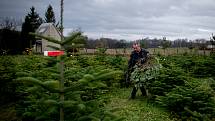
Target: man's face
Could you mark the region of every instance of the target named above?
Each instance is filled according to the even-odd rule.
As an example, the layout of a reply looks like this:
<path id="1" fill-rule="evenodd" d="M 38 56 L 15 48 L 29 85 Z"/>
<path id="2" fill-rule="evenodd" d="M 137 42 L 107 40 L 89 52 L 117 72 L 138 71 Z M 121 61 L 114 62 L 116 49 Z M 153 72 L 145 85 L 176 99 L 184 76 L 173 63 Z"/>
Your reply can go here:
<path id="1" fill-rule="evenodd" d="M 134 51 L 139 52 L 141 51 L 141 49 L 139 45 L 138 44 L 134 44 L 133 47 Z"/>

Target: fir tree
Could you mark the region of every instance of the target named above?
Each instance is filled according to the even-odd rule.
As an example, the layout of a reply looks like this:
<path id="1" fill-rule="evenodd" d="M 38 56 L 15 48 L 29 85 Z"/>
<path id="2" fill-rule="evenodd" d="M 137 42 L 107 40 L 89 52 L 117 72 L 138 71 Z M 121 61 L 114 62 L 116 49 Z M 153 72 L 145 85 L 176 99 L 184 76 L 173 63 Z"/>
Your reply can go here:
<path id="1" fill-rule="evenodd" d="M 114 71 L 108 73 L 107 71 L 100 71 L 102 72 L 98 74 L 100 75 L 88 75 L 90 74 L 85 75 L 82 79 L 78 81 L 80 83 L 75 83 L 70 87 L 66 87 L 64 86 L 65 80 L 64 71 L 65 73 L 64 64 L 64 56 L 61 56 L 57 58 L 58 65 L 58 74 L 59 80 L 57 83 L 58 84 L 59 84 L 58 88 L 48 87 L 50 86 L 48 86 L 40 80 L 30 77 L 19 78 L 18 80 L 29 81 L 33 83 L 42 87 L 52 93 L 58 93 L 60 98 L 59 101 L 54 100 L 50 101 L 56 103 L 54 104 L 59 104 L 60 114 L 60 118 L 59 116 L 60 121 L 64 121 L 64 110 L 66 105 L 68 104 L 73 106 L 75 100 L 69 101 L 65 101 L 65 94 L 72 91 L 73 92 L 77 92 L 75 91 L 76 89 L 74 88 L 80 88 L 80 84 L 87 85 L 91 81 L 99 80 L 103 79 L 107 77 L 112 77 L 110 76 L 118 72 Z M 63 34 L 63 0 L 61 0 L 61 20 L 60 24 L 61 28 L 61 39 L 60 41 L 50 37 L 47 37 L 39 35 L 32 33 L 30 34 L 48 40 L 49 42 L 53 42 L 60 45 L 60 48 L 59 48 L 53 47 L 58 50 L 65 51 L 65 49 L 71 46 L 74 47 L 74 43 L 72 43 L 74 40 L 81 36 L 81 32 L 78 32 L 73 34 L 69 37 L 66 39 L 64 39 Z M 75 106 L 79 102 L 78 106 L 85 107 L 83 104 L 80 104 L 80 101 L 76 101 Z M 55 83 L 56 85 L 56 82 L 54 82 Z M 94 84 L 97 85 L 99 84 Z"/>
<path id="2" fill-rule="evenodd" d="M 55 16 L 53 9 L 51 5 L 49 5 L 45 14 L 45 22 L 48 23 L 54 23 L 55 24 L 56 23 Z"/>
<path id="3" fill-rule="evenodd" d="M 107 87 L 107 85 L 101 81 L 104 80 L 110 79 L 116 74 L 121 74 L 121 71 L 116 71 L 108 69 L 96 69 L 97 71 L 83 75 L 83 77 L 77 81 L 70 80 L 70 84 L 66 86 L 65 81 L 69 77 L 64 76 L 65 72 L 64 66 L 64 62 L 67 58 L 63 55 L 56 58 L 47 58 L 49 62 L 53 63 L 50 68 L 49 66 L 41 69 L 39 72 L 29 72 L 31 73 L 21 72 L 17 73 L 18 78 L 17 81 L 24 82 L 29 85 L 34 85 L 33 87 L 31 86 L 27 89 L 29 92 L 31 98 L 26 98 L 31 100 L 29 101 L 25 101 L 30 103 L 28 107 L 24 107 L 23 111 L 23 115 L 28 118 L 32 116 L 38 120 L 43 120 L 52 121 L 59 118 L 62 121 L 66 118 L 67 119 L 72 117 L 76 118 L 75 120 L 86 120 L 95 119 L 99 120 L 101 118 L 113 118 L 116 120 L 121 120 L 121 118 L 111 116 L 104 113 L 104 117 L 97 117 L 93 115 L 93 111 L 86 111 L 89 113 L 82 114 L 83 110 L 91 109 L 95 103 L 85 102 L 83 100 L 81 97 L 81 92 L 82 94 L 85 89 L 87 93 L 88 92 L 94 89 Z M 78 37 L 80 33 L 77 33 L 68 39 L 64 39 L 62 42 L 49 37 L 37 35 L 36 36 L 61 45 L 61 50 L 66 45 L 70 45 L 72 40 Z M 59 117 L 55 114 L 60 113 Z M 67 112 L 68 116 L 63 114 Z M 43 77 L 44 73 L 47 77 Z M 31 33 L 34 35 L 36 34 Z M 57 110 L 60 109 L 60 111 Z M 49 65 L 51 64 L 46 64 Z"/>
<path id="4" fill-rule="evenodd" d="M 38 27 L 42 24 L 42 18 L 40 18 L 39 14 L 38 14 L 33 6 L 30 9 L 30 11 L 26 17 L 25 16 L 25 21 L 22 25 L 21 37 L 22 45 L 22 49 L 24 50 L 26 48 L 32 48 L 32 46 L 35 42 L 35 37 L 32 36 L 27 33 L 31 32 L 35 32 Z"/>

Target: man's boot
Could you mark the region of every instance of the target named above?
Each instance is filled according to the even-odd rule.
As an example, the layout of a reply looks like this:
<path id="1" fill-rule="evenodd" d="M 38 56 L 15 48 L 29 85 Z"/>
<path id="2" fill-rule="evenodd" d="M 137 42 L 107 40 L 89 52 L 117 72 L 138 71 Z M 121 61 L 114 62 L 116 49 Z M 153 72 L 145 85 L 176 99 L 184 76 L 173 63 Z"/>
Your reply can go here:
<path id="1" fill-rule="evenodd" d="M 133 87 L 130 97 L 130 99 L 134 99 L 136 95 L 137 89 L 136 87 Z"/>

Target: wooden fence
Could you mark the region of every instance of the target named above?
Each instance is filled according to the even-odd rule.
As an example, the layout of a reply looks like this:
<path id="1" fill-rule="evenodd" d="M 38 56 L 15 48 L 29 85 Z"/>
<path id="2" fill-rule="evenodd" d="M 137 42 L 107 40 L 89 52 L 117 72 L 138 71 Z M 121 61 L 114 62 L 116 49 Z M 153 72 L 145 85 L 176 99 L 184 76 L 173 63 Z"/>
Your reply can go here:
<path id="1" fill-rule="evenodd" d="M 146 49 L 151 53 L 149 54 L 156 55 L 171 55 L 186 54 L 203 55 L 210 55 L 211 50 L 202 50 L 196 49 L 180 48 L 169 48 L 165 49 L 157 48 L 148 48 L 150 49 Z M 112 55 L 130 55 L 132 51 L 132 48 L 127 48 L 125 49 L 107 49 L 107 52 L 106 50 L 105 54 Z M 89 49 L 83 48 L 85 49 L 80 49 L 79 54 L 90 54 L 95 55 L 93 54 L 98 54 L 98 50 L 96 49 Z"/>

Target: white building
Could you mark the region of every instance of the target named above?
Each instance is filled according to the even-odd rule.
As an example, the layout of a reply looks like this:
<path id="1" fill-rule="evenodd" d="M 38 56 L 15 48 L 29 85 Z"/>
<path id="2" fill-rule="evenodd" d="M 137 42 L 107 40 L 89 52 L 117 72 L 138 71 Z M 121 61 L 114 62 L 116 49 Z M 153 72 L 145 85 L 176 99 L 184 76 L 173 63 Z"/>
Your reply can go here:
<path id="1" fill-rule="evenodd" d="M 61 39 L 61 35 L 60 33 L 55 26 L 55 25 L 52 24 L 54 23 L 43 23 L 43 25 L 42 23 L 36 31 L 37 34 L 45 36 L 54 38 L 55 39 L 60 41 Z M 50 51 L 55 49 L 52 48 L 47 46 L 49 45 L 54 46 L 60 48 L 60 45 L 52 42 L 46 41 L 48 40 L 40 39 L 42 40 L 37 40 L 35 46 L 35 51 L 38 53 L 43 53 L 45 51 Z"/>

